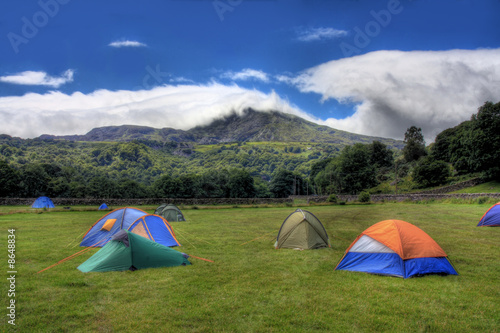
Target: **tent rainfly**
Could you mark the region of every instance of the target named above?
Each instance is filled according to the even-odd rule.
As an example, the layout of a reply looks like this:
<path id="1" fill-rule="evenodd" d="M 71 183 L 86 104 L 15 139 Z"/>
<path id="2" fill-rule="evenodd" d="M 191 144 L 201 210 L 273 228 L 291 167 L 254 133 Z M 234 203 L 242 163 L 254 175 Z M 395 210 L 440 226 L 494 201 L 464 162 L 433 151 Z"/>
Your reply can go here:
<path id="1" fill-rule="evenodd" d="M 316 249 L 330 246 L 329 238 L 324 227 L 317 217 L 305 210 L 298 209 L 289 215 L 283 222 L 279 231 L 275 245 L 276 249 L 282 248 L 303 249 Z"/>
<path id="2" fill-rule="evenodd" d="M 479 227 L 488 226 L 492 227 L 496 226 L 500 226 L 500 202 L 498 203 L 497 203 L 491 207 L 486 212 L 482 217 L 479 222 L 477 226 Z"/>
<path id="3" fill-rule="evenodd" d="M 121 230 L 111 237 L 110 241 L 90 258 L 79 266 L 78 269 L 83 272 L 99 272 L 133 270 L 148 268 L 180 266 L 190 265 L 187 255 L 128 231 Z"/>
<path id="4" fill-rule="evenodd" d="M 84 236 L 80 246 L 88 246 L 103 247 L 111 238 L 116 233 L 123 229 L 128 229 L 132 223 L 141 217 L 148 214 L 146 212 L 136 208 L 128 207 L 113 210 L 105 215 L 94 224 L 87 232 Z"/>
<path id="5" fill-rule="evenodd" d="M 180 246 L 180 244 L 176 238 L 173 230 L 167 220 L 160 216 L 156 215 L 144 215 L 135 221 L 127 230 L 133 233 L 137 234 L 151 240 L 155 242 L 169 247 Z"/>
<path id="6" fill-rule="evenodd" d="M 429 235 L 419 228 L 407 222 L 398 220 L 385 220 L 372 225 L 359 235 L 347 249 L 344 255 L 335 269 L 361 272 L 407 278 L 429 274 L 452 275 L 458 275 L 444 251 Z"/>

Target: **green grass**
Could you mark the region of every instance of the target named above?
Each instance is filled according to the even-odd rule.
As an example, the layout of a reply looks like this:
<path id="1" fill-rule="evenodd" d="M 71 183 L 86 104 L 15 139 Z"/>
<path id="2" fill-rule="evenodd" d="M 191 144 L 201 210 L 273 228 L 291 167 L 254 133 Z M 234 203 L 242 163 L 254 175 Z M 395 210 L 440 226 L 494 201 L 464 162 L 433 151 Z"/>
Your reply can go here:
<path id="1" fill-rule="evenodd" d="M 183 247 L 177 249 L 191 255 L 214 260 L 213 263 L 191 258 L 192 266 L 138 270 L 134 272 L 82 273 L 75 268 L 97 251 L 91 251 L 39 274 L 35 273 L 80 250 L 78 246 L 82 235 L 104 213 L 79 207 L 69 210 L 35 211 L 21 207 L 0 207 L 1 243 L 4 249 L 4 277 L 7 270 L 7 229 L 16 228 L 16 327 L 18 332 L 112 332 L 116 331 L 161 332 L 483 332 L 498 332 L 500 326 L 499 249 L 500 228 L 476 228 L 477 221 L 491 205 L 487 204 L 387 204 L 303 207 L 314 213 L 323 223 L 331 239 L 332 248 L 319 250 L 274 250 L 273 244 L 281 223 L 296 207 L 216 208 L 183 209 L 188 222 L 171 223 Z M 447 253 L 461 275 L 457 276 L 427 276 L 419 278 L 405 279 L 333 270 L 345 250 L 358 234 L 374 223 L 391 218 L 405 220 L 421 228 L 437 241 Z M 3 319 L 0 323 L 0 331 L 14 331 L 7 322 L 6 312 L 8 284 L 5 279 L 2 285 Z M 155 207 L 140 207 L 152 213 Z"/>
<path id="2" fill-rule="evenodd" d="M 500 182 L 495 181 L 491 181 L 489 182 L 483 183 L 475 186 L 466 188 L 458 191 L 452 192 L 453 193 L 499 193 L 500 191 Z"/>

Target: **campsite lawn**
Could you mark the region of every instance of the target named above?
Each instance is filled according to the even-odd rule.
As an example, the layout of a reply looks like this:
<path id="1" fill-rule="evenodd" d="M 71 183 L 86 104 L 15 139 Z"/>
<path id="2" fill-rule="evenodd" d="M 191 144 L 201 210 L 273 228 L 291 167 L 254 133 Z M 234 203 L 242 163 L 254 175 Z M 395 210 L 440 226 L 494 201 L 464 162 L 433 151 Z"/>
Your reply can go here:
<path id="1" fill-rule="evenodd" d="M 282 222 L 296 207 L 242 208 L 214 208 L 183 209 L 187 222 L 171 223 L 182 246 L 176 249 L 191 255 L 209 259 L 214 263 L 191 258 L 192 266 L 103 273 L 82 273 L 75 268 L 98 250 L 92 250 L 41 273 L 37 272 L 81 250 L 78 245 L 87 229 L 103 215 L 103 211 L 67 210 L 47 211 L 10 207 L 0 208 L 0 228 L 4 254 L 3 275 L 7 276 L 7 230 L 14 227 L 16 236 L 15 297 L 8 297 L 9 285 L 4 277 L 2 287 L 2 317 L 0 331 L 13 331 L 6 315 L 9 299 L 15 299 L 16 309 L 15 327 L 18 332 L 101 332 L 124 331 L 151 332 L 410 332 L 498 332 L 500 325 L 500 264 L 500 228 L 476 227 L 478 220 L 491 204 L 430 204 L 386 203 L 382 204 L 331 206 L 307 206 L 299 207 L 313 212 L 324 225 L 330 237 L 332 248 L 300 251 L 287 249 L 275 250 L 273 244 Z M 333 271 L 335 266 L 356 236 L 374 223 L 390 218 L 405 220 L 423 229 L 446 251 L 460 276 L 429 276 L 405 279 L 344 271 Z M 155 207 L 140 207 L 152 214 Z"/>

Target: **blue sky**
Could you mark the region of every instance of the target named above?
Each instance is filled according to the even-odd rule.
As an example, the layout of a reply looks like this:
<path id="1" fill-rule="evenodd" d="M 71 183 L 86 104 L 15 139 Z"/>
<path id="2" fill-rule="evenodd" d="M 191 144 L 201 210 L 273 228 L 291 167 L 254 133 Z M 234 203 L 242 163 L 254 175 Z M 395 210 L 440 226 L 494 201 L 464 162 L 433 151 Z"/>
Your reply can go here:
<path id="1" fill-rule="evenodd" d="M 64 0 L 2 1 L 0 8 L 0 133 L 23 137 L 33 137 L 43 134 L 82 134 L 98 126 L 130 124 L 187 129 L 235 111 L 239 112 L 248 107 L 264 110 L 274 109 L 295 114 L 317 123 L 361 134 L 398 138 L 412 125 L 421 126 L 429 143 L 442 130 L 466 120 L 487 100 L 500 101 L 500 1 L 496 0 L 382 0 L 169 0 L 129 1 Z"/>

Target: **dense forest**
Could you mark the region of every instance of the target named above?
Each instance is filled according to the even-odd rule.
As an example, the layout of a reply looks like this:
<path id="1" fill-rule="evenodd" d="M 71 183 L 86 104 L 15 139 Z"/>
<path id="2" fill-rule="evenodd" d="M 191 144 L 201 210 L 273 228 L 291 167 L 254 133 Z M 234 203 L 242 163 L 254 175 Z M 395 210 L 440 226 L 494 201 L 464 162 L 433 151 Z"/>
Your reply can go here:
<path id="1" fill-rule="evenodd" d="M 240 142 L 212 144 L 185 143 L 173 141 L 137 140 L 126 142 L 85 142 L 42 138 L 25 140 L 4 135 L 0 135 L 0 197 L 36 197 L 40 195 L 55 197 L 141 198 L 150 197 L 194 198 L 209 197 L 285 197 L 291 195 L 321 195 L 345 193 L 356 194 L 368 189 L 371 193 L 390 193 L 442 185 L 457 177 L 473 174 L 489 179 L 500 179 L 500 103 L 487 102 L 467 121 L 440 133 L 433 144 L 426 146 L 421 129 L 413 126 L 406 130 L 403 149 L 398 149 L 377 141 L 340 146 L 333 143 L 303 142 Z"/>

